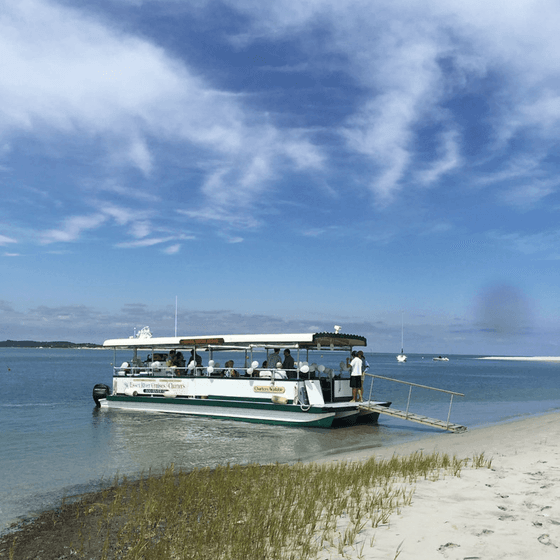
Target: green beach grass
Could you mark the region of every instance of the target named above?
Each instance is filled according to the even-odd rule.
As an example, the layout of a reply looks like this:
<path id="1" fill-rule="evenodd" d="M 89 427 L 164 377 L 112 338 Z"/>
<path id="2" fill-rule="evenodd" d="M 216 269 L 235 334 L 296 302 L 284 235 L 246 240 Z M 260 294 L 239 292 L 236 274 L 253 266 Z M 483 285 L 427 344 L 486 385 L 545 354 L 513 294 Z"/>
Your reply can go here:
<path id="1" fill-rule="evenodd" d="M 360 557 L 364 544 L 363 529 L 388 524 L 392 514 L 411 503 L 418 479 L 436 480 L 446 476 L 460 476 L 462 468 L 490 468 L 491 462 L 482 454 L 466 460 L 437 453 L 428 455 L 418 452 L 406 457 L 394 456 L 390 459 L 318 464 L 229 465 L 211 469 L 199 469 L 188 473 L 178 472 L 171 465 L 161 477 L 147 476 L 135 481 L 119 478 L 112 487 L 96 495 L 95 501 L 84 499 L 76 503 L 72 511 L 79 526 L 65 547 L 71 557 L 133 560 L 206 559 L 248 560 L 298 560 L 331 557 Z M 18 542 L 16 533 L 12 538 L 8 558 L 18 560 Z"/>

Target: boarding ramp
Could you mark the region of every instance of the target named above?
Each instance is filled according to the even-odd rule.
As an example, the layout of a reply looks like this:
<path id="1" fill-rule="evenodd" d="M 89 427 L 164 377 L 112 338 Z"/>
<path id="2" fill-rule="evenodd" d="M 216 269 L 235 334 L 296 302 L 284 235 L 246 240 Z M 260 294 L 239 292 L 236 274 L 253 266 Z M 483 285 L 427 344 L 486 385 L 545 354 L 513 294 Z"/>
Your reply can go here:
<path id="1" fill-rule="evenodd" d="M 377 375 L 365 373 L 366 376 L 372 377 L 368 401 L 362 403 L 359 408 L 363 410 L 371 411 L 430 426 L 457 433 L 466 431 L 467 427 L 450 422 L 451 410 L 454 396 L 464 396 L 464 394 L 432 387 Z M 446 393 L 450 395 L 450 401 L 448 415 L 446 421 L 432 418 L 408 411 L 409 409 L 411 400 L 412 390 L 415 387 Z M 374 378 L 381 379 L 410 386 L 409 387 L 408 397 L 406 410 L 401 410 L 371 403 Z"/>

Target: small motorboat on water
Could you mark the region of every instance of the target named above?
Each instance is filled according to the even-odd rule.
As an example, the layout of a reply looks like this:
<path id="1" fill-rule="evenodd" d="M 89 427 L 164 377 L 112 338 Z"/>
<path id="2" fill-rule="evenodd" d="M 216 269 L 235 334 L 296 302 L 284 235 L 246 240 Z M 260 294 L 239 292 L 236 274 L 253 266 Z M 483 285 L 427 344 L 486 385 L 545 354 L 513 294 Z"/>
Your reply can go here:
<path id="1" fill-rule="evenodd" d="M 335 333 L 327 333 L 198 336 L 186 337 L 153 337 L 146 326 L 135 337 L 105 340 L 103 347 L 114 349 L 114 359 L 113 378 L 112 387 L 98 383 L 93 390 L 93 399 L 98 407 L 116 409 L 184 414 L 260 423 L 299 426 L 327 427 L 377 421 L 379 413 L 353 402 L 348 369 L 345 361 L 340 362 L 340 372 L 310 361 L 329 351 L 351 351 L 356 346 L 366 347 L 365 337 L 340 333 L 337 327 Z M 243 367 L 234 366 L 233 360 L 227 360 L 223 367 L 216 361 L 222 353 L 235 354 L 243 357 Z M 292 367 L 285 368 L 277 361 L 279 348 L 285 349 L 294 358 Z M 117 360 L 117 352 L 130 351 L 128 361 Z M 365 404 L 389 407 L 391 403 L 384 401 L 369 401 Z M 182 359 L 183 352 L 188 359 Z"/>
<path id="2" fill-rule="evenodd" d="M 449 358 L 447 357 L 437 356 L 439 357 L 432 357 L 433 361 L 449 361 Z"/>

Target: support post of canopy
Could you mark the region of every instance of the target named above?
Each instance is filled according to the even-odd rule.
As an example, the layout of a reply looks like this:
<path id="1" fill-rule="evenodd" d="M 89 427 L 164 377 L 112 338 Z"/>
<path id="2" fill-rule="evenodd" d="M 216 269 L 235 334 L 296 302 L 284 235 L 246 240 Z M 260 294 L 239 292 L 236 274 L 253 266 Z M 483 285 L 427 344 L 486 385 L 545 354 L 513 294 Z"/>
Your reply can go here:
<path id="1" fill-rule="evenodd" d="M 450 404 L 447 419 L 447 426 L 449 426 L 449 422 L 451 411 L 452 404 L 453 400 L 453 394 L 451 394 L 450 399 Z"/>

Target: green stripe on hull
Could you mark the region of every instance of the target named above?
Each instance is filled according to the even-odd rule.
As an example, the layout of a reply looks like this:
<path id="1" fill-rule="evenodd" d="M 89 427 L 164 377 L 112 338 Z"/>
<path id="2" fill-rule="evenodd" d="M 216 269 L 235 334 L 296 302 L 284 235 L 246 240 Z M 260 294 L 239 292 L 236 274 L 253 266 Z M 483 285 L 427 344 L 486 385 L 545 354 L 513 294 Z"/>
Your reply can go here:
<path id="1" fill-rule="evenodd" d="M 252 418 L 234 417 L 219 416 L 208 414 L 197 414 L 197 416 L 201 416 L 211 418 L 225 420 L 244 421 L 242 422 L 276 425 L 281 425 L 295 427 L 310 427 L 331 428 L 333 421 L 333 417 L 332 416 L 309 422 L 299 422 L 275 420 L 259 419 Z"/>

